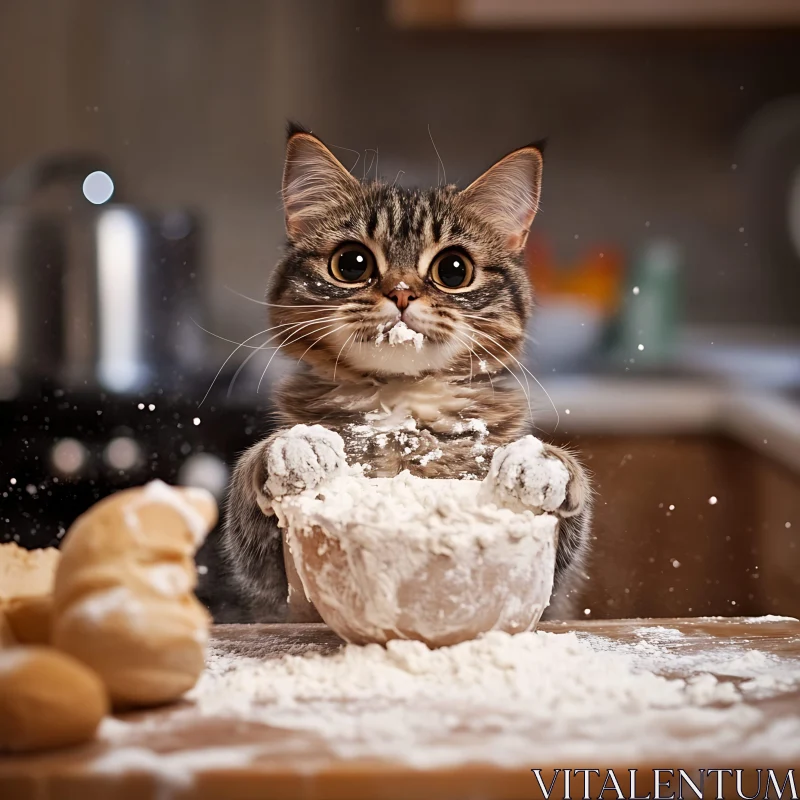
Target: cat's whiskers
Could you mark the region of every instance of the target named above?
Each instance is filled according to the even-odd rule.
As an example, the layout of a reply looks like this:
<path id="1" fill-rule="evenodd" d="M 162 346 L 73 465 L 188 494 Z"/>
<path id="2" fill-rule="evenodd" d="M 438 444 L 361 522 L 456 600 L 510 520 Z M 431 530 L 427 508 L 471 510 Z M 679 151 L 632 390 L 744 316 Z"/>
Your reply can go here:
<path id="1" fill-rule="evenodd" d="M 471 347 L 462 339 L 455 334 L 452 334 L 452 337 L 461 344 L 466 347 L 470 354 L 470 369 L 469 382 L 471 383 L 473 379 L 473 356 L 476 355 Z"/>
<path id="2" fill-rule="evenodd" d="M 427 127 L 429 136 L 437 157 L 437 186 L 441 185 L 441 180 L 439 176 L 439 168 L 440 166 L 444 179 L 445 186 L 447 184 L 446 173 L 443 162 L 440 155 L 433 138 L 430 127 L 429 123 Z"/>
<path id="3" fill-rule="evenodd" d="M 327 305 L 321 304 L 306 305 L 298 304 L 286 305 L 274 304 L 248 296 L 226 285 L 223 287 L 233 294 L 249 301 L 263 306 L 285 308 L 335 308 L 336 306 L 332 304 Z"/>
<path id="4" fill-rule="evenodd" d="M 477 319 L 483 321 L 489 322 L 495 324 L 496 324 L 500 321 L 496 318 L 492 318 L 477 314 L 461 311 L 462 316 L 473 319 Z"/>
<path id="5" fill-rule="evenodd" d="M 354 330 L 345 340 L 339 350 L 335 362 L 333 373 L 333 380 L 335 381 L 338 364 L 343 351 L 345 347 L 348 343 L 356 334 L 358 330 Z"/>
<path id="6" fill-rule="evenodd" d="M 556 406 L 548 392 L 536 376 L 510 352 L 492 337 L 484 332 L 472 328 L 473 332 L 479 335 L 485 336 L 507 354 L 517 364 L 524 374 L 530 375 L 545 395 L 550 403 L 556 415 L 556 425 L 553 432 L 557 430 L 560 424 L 560 414 Z"/>
<path id="7" fill-rule="evenodd" d="M 471 341 L 487 353 L 491 357 L 500 364 L 502 368 L 509 372 L 509 373 L 518 383 L 526 398 L 530 418 L 533 423 L 533 417 L 529 392 L 514 371 L 494 353 L 477 340 L 470 336 Z"/>
<path id="8" fill-rule="evenodd" d="M 303 353 L 298 360 L 298 364 L 302 360 L 307 353 L 320 341 L 328 336 L 333 334 L 342 329 L 348 326 L 349 322 L 345 322 L 344 324 L 328 332 L 321 336 L 312 343 Z"/>
<path id="9" fill-rule="evenodd" d="M 254 350 L 253 355 L 278 336 L 293 328 L 293 327 L 303 323 L 283 323 L 258 332 L 252 335 L 241 342 L 237 342 L 218 335 L 208 330 L 193 320 L 200 329 L 219 339 L 233 343 L 237 345 L 227 357 L 215 375 L 202 399 L 198 405 L 198 408 L 202 406 L 212 389 L 216 381 L 232 357 L 243 347 L 249 348 Z M 283 329 L 271 337 L 261 345 L 257 347 L 246 344 L 255 338 L 278 328 Z"/>
<path id="10" fill-rule="evenodd" d="M 480 357 L 469 344 L 456 334 L 453 334 L 453 337 L 470 351 L 470 384 L 473 378 L 472 361 L 473 355 L 478 361 L 478 365 L 485 364 L 485 360 Z M 486 373 L 488 379 L 492 390 L 493 398 L 495 393 L 495 390 L 490 370 L 481 369 L 481 371 Z"/>
<path id="11" fill-rule="evenodd" d="M 268 343 L 278 336 L 284 333 L 291 333 L 293 328 L 297 328 L 302 322 L 296 323 L 285 323 L 281 326 L 275 326 L 280 327 L 289 326 L 284 330 L 276 334 L 257 347 L 253 348 L 253 352 L 248 355 L 239 366 L 231 379 L 226 396 L 230 397 L 234 386 L 237 379 L 242 370 L 246 367 L 247 363 L 261 350 L 276 349 L 272 347 L 267 347 Z M 335 317 L 327 317 L 327 319 L 334 319 Z"/>
<path id="12" fill-rule="evenodd" d="M 319 324 L 319 321 L 312 321 L 303 324 L 298 328 L 290 333 L 287 337 L 275 350 L 271 356 L 259 380 L 257 387 L 257 393 L 260 392 L 260 386 L 271 364 L 275 357 L 284 347 L 301 339 L 308 334 L 301 332 L 311 325 Z M 310 332 L 312 335 L 328 327 L 331 327 L 341 320 L 338 316 L 335 316 L 336 321 L 332 323 L 324 324 L 319 328 Z"/>
<path id="13" fill-rule="evenodd" d="M 258 350 L 262 349 L 264 345 L 250 345 L 245 343 L 258 336 L 280 328 L 290 327 L 301 322 L 288 322 L 273 326 L 257 333 L 241 342 L 217 334 L 204 327 L 192 319 L 193 323 L 204 332 L 222 341 L 243 347 L 247 349 Z M 277 337 L 273 336 L 267 342 Z M 234 349 L 233 353 L 237 352 Z"/>
<path id="14" fill-rule="evenodd" d="M 483 336 L 494 344 L 509 356 L 521 368 L 523 368 L 521 364 L 506 348 L 490 335 L 479 329 L 473 326 L 472 331 L 474 334 Z M 530 385 L 527 373 L 523 370 L 522 374 L 526 385 L 528 397 L 530 398 Z"/>
<path id="15" fill-rule="evenodd" d="M 266 342 L 253 350 L 241 363 L 236 370 L 230 382 L 226 395 L 227 398 L 230 398 L 236 381 L 239 375 L 253 357 L 263 350 L 272 349 L 264 346 L 267 344 Z"/>

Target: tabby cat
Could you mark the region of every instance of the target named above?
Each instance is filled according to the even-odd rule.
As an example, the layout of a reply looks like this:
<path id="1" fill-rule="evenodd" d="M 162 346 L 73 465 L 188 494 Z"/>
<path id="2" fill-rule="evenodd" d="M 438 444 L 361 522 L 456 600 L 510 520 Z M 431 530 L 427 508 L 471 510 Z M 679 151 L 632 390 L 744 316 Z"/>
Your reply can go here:
<path id="1" fill-rule="evenodd" d="M 266 296 L 283 351 L 300 365 L 274 396 L 282 428 L 241 455 L 232 480 L 224 539 L 225 552 L 254 620 L 285 620 L 287 611 L 287 579 L 282 542 L 266 487 L 268 448 L 286 429 L 299 423 L 320 424 L 341 434 L 349 462 L 366 464 L 368 476 L 393 476 L 405 469 L 421 477 L 482 479 L 495 449 L 533 431 L 522 379 L 512 373 L 532 310 L 532 291 L 523 262 L 524 245 L 538 206 L 543 162 L 541 146 L 529 145 L 508 154 L 462 191 L 452 185 L 421 191 L 355 179 L 318 138 L 299 127 L 290 127 L 282 186 L 288 244 Z M 570 615 L 569 595 L 575 588 L 589 539 L 591 489 L 586 472 L 569 452 L 547 444 L 542 457 L 559 459 L 570 473 L 566 499 L 560 508 L 555 585 L 549 616 Z M 308 442 L 321 480 L 330 461 L 322 442 Z"/>

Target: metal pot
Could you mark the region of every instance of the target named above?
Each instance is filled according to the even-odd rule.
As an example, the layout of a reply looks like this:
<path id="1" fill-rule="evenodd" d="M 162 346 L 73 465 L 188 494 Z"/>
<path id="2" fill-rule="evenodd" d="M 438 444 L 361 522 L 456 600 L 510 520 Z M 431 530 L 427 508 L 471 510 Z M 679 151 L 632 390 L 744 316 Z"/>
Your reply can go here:
<path id="1" fill-rule="evenodd" d="M 132 393 L 157 388 L 176 389 L 203 370 L 204 343 L 196 323 L 203 323 L 200 224 L 196 216 L 184 210 L 153 212 L 122 204 L 92 206 L 81 197 L 63 211 L 39 210 L 20 205 L 0 206 L 0 397 L 16 395 L 27 384 L 53 380 L 67 387 L 105 390 L 116 393 Z"/>

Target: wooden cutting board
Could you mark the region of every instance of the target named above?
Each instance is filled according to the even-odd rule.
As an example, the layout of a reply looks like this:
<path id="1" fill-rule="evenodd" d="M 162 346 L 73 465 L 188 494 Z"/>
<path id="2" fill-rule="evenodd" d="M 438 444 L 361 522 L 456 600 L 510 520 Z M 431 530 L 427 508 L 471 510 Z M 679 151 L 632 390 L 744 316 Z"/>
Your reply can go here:
<path id="1" fill-rule="evenodd" d="M 114 745 L 101 740 L 82 747 L 43 754 L 0 758 L 0 800 L 166 800 L 170 798 L 249 800 L 272 798 L 314 798 L 320 800 L 355 800 L 359 798 L 402 799 L 410 797 L 511 799 L 541 797 L 529 769 L 473 764 L 451 769 L 416 770 L 397 763 L 340 760 L 327 751 L 323 742 L 308 732 L 277 729 L 261 724 L 181 714 L 182 726 L 164 724 L 175 706 L 119 716 L 126 725 L 125 747 L 138 747 L 157 754 L 171 754 L 178 767 L 160 780 L 146 762 L 128 771 L 97 772 L 98 759 L 114 757 Z M 795 660 L 800 671 L 800 622 L 784 619 L 752 621 L 745 618 L 702 618 L 694 619 L 595 621 L 541 624 L 541 630 L 559 632 L 572 630 L 592 633 L 622 642 L 640 642 L 642 628 L 659 626 L 678 629 L 684 636 L 659 642 L 665 649 L 680 648 L 681 653 L 702 655 L 722 646 L 737 645 Z M 333 652 L 343 642 L 323 624 L 297 624 L 289 625 L 217 625 L 212 633 L 215 645 L 230 655 L 265 657 L 308 652 Z M 794 690 L 766 700 L 745 700 L 763 711 L 767 719 L 800 715 L 800 691 Z M 652 768 L 697 768 L 688 752 L 684 760 L 672 758 L 673 763 L 616 765 L 617 774 L 628 776 L 627 768 L 640 768 L 637 790 L 641 796 L 653 790 Z M 201 749 L 241 748 L 240 763 L 203 768 Z M 778 763 L 728 765 L 725 752 L 719 752 L 715 766 L 755 767 L 766 766 L 785 771 L 798 765 Z M 554 764 L 549 767 L 597 768 L 594 764 Z M 714 785 L 706 783 L 707 796 L 714 797 Z M 541 773 L 546 783 L 553 773 Z M 593 777 L 595 797 L 600 788 Z M 747 773 L 745 787 L 755 773 Z"/>

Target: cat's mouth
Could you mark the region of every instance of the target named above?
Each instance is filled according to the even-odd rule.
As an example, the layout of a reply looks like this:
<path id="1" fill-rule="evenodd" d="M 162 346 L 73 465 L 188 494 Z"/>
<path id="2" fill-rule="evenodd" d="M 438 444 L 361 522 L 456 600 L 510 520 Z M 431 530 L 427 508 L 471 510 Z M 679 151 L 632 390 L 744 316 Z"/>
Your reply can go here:
<path id="1" fill-rule="evenodd" d="M 413 332 L 422 334 L 426 333 L 425 327 L 418 319 L 415 323 L 414 319 L 409 319 L 408 313 L 403 313 L 393 320 L 384 325 L 384 332 L 388 334 L 391 329 L 402 323 L 405 327 Z"/>

